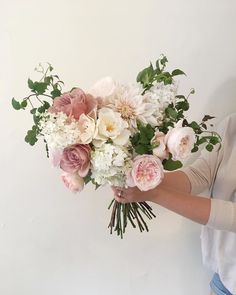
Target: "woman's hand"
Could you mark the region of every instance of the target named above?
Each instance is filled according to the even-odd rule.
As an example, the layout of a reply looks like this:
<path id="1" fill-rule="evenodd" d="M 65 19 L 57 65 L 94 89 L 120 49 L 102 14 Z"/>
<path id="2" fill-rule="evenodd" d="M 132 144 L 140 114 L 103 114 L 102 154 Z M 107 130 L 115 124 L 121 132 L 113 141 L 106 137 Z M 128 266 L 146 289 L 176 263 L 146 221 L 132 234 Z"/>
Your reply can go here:
<path id="1" fill-rule="evenodd" d="M 114 193 L 114 196 L 116 200 L 117 201 L 124 204 L 127 203 L 139 202 L 148 201 L 152 201 L 156 193 L 156 189 L 151 190 L 147 191 L 141 191 L 136 187 L 130 187 L 126 188 L 116 187 L 113 186 L 112 189 Z"/>

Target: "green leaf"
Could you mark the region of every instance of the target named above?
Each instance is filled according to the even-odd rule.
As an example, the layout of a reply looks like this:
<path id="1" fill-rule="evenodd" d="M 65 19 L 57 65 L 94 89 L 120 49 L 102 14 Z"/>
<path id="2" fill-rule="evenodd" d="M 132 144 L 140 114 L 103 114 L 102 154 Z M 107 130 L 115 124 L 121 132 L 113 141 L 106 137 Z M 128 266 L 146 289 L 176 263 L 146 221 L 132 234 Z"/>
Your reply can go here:
<path id="1" fill-rule="evenodd" d="M 204 123 L 201 124 L 202 128 L 205 128 L 203 129 L 207 130 L 207 125 Z"/>
<path id="2" fill-rule="evenodd" d="M 173 171 L 178 169 L 182 167 L 184 165 L 179 161 L 174 161 L 171 157 L 167 160 L 164 160 L 163 163 L 164 169 L 169 171 Z"/>
<path id="3" fill-rule="evenodd" d="M 176 109 L 181 110 L 182 108 L 183 111 L 187 111 L 189 108 L 189 102 L 187 100 L 183 101 L 177 102 L 176 107 Z"/>
<path id="4" fill-rule="evenodd" d="M 136 81 L 141 83 L 145 87 L 146 87 L 153 82 L 153 79 L 155 74 L 152 64 L 149 64 L 151 65 L 140 72 L 139 73 L 137 77 Z"/>
<path id="5" fill-rule="evenodd" d="M 40 117 L 35 115 L 33 115 L 33 119 L 35 124 L 37 125 L 39 123 L 40 119 Z"/>
<path id="6" fill-rule="evenodd" d="M 27 107 L 27 100 L 23 100 L 21 103 L 21 108 L 23 109 Z"/>
<path id="7" fill-rule="evenodd" d="M 188 125 L 195 130 L 199 130 L 200 128 L 199 124 L 197 122 L 193 121 Z"/>
<path id="8" fill-rule="evenodd" d="M 49 64 L 49 68 L 48 66 L 50 72 L 53 71 L 53 68 L 51 64 Z"/>
<path id="9" fill-rule="evenodd" d="M 165 68 L 167 61 L 168 63 L 168 60 L 166 56 L 163 56 L 160 60 L 161 66 L 162 64 Z"/>
<path id="10" fill-rule="evenodd" d="M 50 84 L 53 79 L 52 76 L 48 76 L 44 78 L 44 84 L 45 82 L 48 86 Z"/>
<path id="11" fill-rule="evenodd" d="M 38 140 L 37 138 L 38 132 L 37 126 L 34 125 L 31 130 L 28 130 L 27 135 L 25 137 L 25 141 L 31 145 L 33 146 Z"/>
<path id="12" fill-rule="evenodd" d="M 33 90 L 38 94 L 43 94 L 46 90 L 48 86 L 48 84 L 43 82 L 35 82 L 34 84 L 34 88 Z"/>
<path id="13" fill-rule="evenodd" d="M 185 99 L 187 98 L 183 95 L 176 95 L 176 98 L 181 99 L 187 100 Z"/>
<path id="14" fill-rule="evenodd" d="M 34 90 L 34 83 L 29 77 L 28 82 L 28 87 L 33 90 Z"/>
<path id="15" fill-rule="evenodd" d="M 186 75 L 183 71 L 179 69 L 176 69 L 172 71 L 172 76 L 182 75 Z"/>
<path id="16" fill-rule="evenodd" d="M 170 107 L 169 107 L 167 108 L 166 108 L 165 112 L 167 116 L 172 117 L 170 118 L 176 119 L 178 116 L 178 112 L 174 109 Z"/>
<path id="17" fill-rule="evenodd" d="M 89 173 L 83 178 L 84 180 L 85 185 L 86 184 L 90 182 L 92 179 L 91 178 L 91 174 L 92 174 L 90 170 Z"/>
<path id="18" fill-rule="evenodd" d="M 208 121 L 209 120 L 216 118 L 214 117 L 209 115 L 205 115 L 203 119 L 201 120 L 204 122 Z"/>
<path id="19" fill-rule="evenodd" d="M 12 99 L 12 105 L 15 110 L 20 110 L 21 108 L 21 103 L 17 101 L 13 98 Z"/>
<path id="20" fill-rule="evenodd" d="M 196 144 L 193 149 L 191 151 L 192 153 L 197 152 L 199 148 L 198 147 Z"/>
<path id="21" fill-rule="evenodd" d="M 164 83 L 165 85 L 172 84 L 173 80 L 172 77 L 169 77 L 164 79 Z"/>
<path id="22" fill-rule="evenodd" d="M 212 151 L 214 147 L 213 146 L 212 144 L 208 144 L 207 143 L 206 148 L 210 153 Z"/>
<path id="23" fill-rule="evenodd" d="M 44 106 L 45 110 L 49 108 L 51 105 L 46 101 L 42 101 L 44 102 Z"/>
<path id="24" fill-rule="evenodd" d="M 31 109 L 30 113 L 33 114 L 35 114 L 37 110 L 37 108 L 32 108 L 34 109 Z"/>
<path id="25" fill-rule="evenodd" d="M 53 89 L 55 90 L 51 91 L 51 94 L 53 99 L 57 97 L 61 96 L 61 91 L 58 89 Z"/>
<path id="26" fill-rule="evenodd" d="M 161 70 L 159 64 L 159 58 L 156 62 L 156 68 L 155 72 L 156 74 L 160 74 L 161 72 Z"/>
<path id="27" fill-rule="evenodd" d="M 135 149 L 136 153 L 140 154 L 141 155 L 150 153 L 149 152 L 149 150 L 147 146 L 146 145 L 142 145 L 140 144 L 136 146 Z"/>
<path id="28" fill-rule="evenodd" d="M 203 137 L 199 139 L 198 138 L 197 144 L 200 145 L 206 142 L 208 140 L 204 137 Z"/>
<path id="29" fill-rule="evenodd" d="M 140 138 L 140 133 L 138 133 L 134 134 L 134 135 L 131 139 L 131 141 L 132 145 L 136 145 L 138 142 Z"/>
<path id="30" fill-rule="evenodd" d="M 217 137 L 213 137 L 215 136 L 211 137 L 210 141 L 210 145 L 211 144 L 215 145 L 220 142 L 219 138 Z"/>

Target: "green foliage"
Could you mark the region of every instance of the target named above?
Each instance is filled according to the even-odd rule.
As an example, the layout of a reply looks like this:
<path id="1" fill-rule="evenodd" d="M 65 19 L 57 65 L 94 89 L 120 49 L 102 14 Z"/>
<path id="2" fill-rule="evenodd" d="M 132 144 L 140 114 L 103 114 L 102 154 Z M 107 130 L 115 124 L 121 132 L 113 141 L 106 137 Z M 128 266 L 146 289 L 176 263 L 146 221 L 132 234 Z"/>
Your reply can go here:
<path id="1" fill-rule="evenodd" d="M 21 108 L 21 103 L 17 101 L 13 98 L 12 99 L 12 105 L 15 110 L 20 110 Z"/>
<path id="2" fill-rule="evenodd" d="M 169 159 L 166 160 L 166 158 L 163 162 L 163 166 L 165 170 L 169 171 L 173 171 L 178 169 L 182 167 L 183 166 L 181 162 L 179 161 L 174 161 L 172 158 L 172 156 L 170 156 Z"/>
<path id="3" fill-rule="evenodd" d="M 141 155 L 144 154 L 152 154 L 152 149 L 151 140 L 154 136 L 155 131 L 153 127 L 150 124 L 144 125 L 139 122 L 138 124 L 138 128 L 139 132 L 135 134 L 134 135 L 131 139 L 132 146 L 134 147 L 136 153 Z"/>
<path id="4" fill-rule="evenodd" d="M 210 153 L 213 149 L 215 147 L 211 144 L 208 144 L 207 143 L 206 148 Z"/>
<path id="5" fill-rule="evenodd" d="M 200 123 L 195 122 L 197 121 L 192 121 L 190 124 L 185 118 L 183 121 L 183 126 L 187 126 L 192 128 L 194 131 L 196 135 L 196 139 L 197 139 L 193 149 L 192 148 L 192 153 L 196 152 L 199 150 L 199 146 L 203 144 L 205 144 L 205 148 L 210 152 L 212 151 L 217 144 L 219 144 L 219 148 L 221 148 L 221 137 L 216 132 L 207 130 L 207 124 L 206 122 L 214 118 L 213 116 L 205 115 Z"/>
<path id="6" fill-rule="evenodd" d="M 166 67 L 168 60 L 166 57 L 167 56 L 163 56 L 158 59 L 157 60 L 155 64 L 156 65 L 155 69 L 152 63 L 150 63 L 150 66 L 146 68 L 139 72 L 137 76 L 136 81 L 141 83 L 143 85 L 144 91 L 144 92 L 152 87 L 154 82 L 163 82 L 165 85 L 172 84 L 173 80 L 173 76 L 174 77 L 178 75 L 185 75 L 185 74 L 182 70 L 178 69 L 173 70 L 172 73 L 168 72 L 169 71 L 164 71 Z"/>
<path id="7" fill-rule="evenodd" d="M 28 143 L 33 146 L 38 140 L 37 138 L 39 131 L 38 127 L 35 125 L 33 125 L 31 130 L 28 130 L 27 135 L 25 137 L 25 141 Z"/>
<path id="8" fill-rule="evenodd" d="M 26 136 L 25 141 L 31 145 L 34 145 L 37 141 L 40 134 L 38 125 L 42 114 L 45 113 L 52 103 L 54 98 L 61 95 L 63 81 L 61 81 L 58 75 L 52 75 L 53 67 L 48 63 L 46 69 L 40 64 L 35 70 L 43 76 L 38 81 L 34 81 L 29 78 L 27 82 L 28 87 L 30 90 L 30 94 L 24 98 L 20 101 L 16 101 L 14 97 L 11 102 L 12 106 L 15 110 L 19 110 L 23 109 L 24 111 L 30 104 L 31 108 L 30 113 L 32 114 L 33 120 L 35 125 L 28 131 Z M 34 106 L 33 98 L 39 105 Z"/>
<path id="9" fill-rule="evenodd" d="M 25 109 L 27 106 L 27 100 L 23 100 L 22 102 L 16 101 L 13 97 L 12 99 L 12 105 L 15 110 Z"/>
<path id="10" fill-rule="evenodd" d="M 82 179 L 84 179 L 84 183 L 86 184 L 90 182 L 91 180 L 92 182 L 91 175 L 92 175 L 91 170 L 90 170 L 88 174 Z"/>
<path id="11" fill-rule="evenodd" d="M 186 75 L 183 71 L 179 69 L 175 69 L 174 71 L 173 69 L 171 76 L 172 74 L 172 78 L 173 76 L 182 75 Z"/>

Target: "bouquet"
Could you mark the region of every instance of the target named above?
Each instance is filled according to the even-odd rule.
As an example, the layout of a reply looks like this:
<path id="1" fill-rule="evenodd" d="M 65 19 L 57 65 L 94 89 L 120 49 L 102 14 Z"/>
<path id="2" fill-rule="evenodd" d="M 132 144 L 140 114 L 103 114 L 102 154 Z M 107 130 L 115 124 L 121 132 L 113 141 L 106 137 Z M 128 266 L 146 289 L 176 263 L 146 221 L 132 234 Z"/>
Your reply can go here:
<path id="1" fill-rule="evenodd" d="M 201 144 L 205 144 L 205 148 L 210 152 L 216 144 L 220 142 L 220 137 L 215 131 L 208 131 L 207 121 L 214 118 L 208 115 L 204 116 L 201 122 L 187 120 L 185 113 L 189 108 L 189 96 L 195 92 L 191 90 L 187 96 L 178 94 L 178 84 L 175 77 L 186 74 L 178 68 L 168 73 L 166 66 L 168 61 L 165 56 L 161 56 L 154 65 L 152 63 L 137 75 L 136 83 L 132 84 L 121 83 L 114 80 L 110 77 L 105 77 L 97 82 L 89 89 L 85 91 L 78 87 L 73 88 L 67 92 L 62 91 L 64 84 L 58 75 L 53 74 L 53 67 L 48 63 L 46 67 L 41 64 L 35 69 L 42 76 L 38 82 L 28 79 L 29 95 L 19 101 L 12 99 L 12 107 L 17 110 L 31 108 L 34 124 L 25 137 L 25 141 L 31 145 L 35 144 L 39 138 L 43 138 L 46 148 L 47 155 L 53 165 L 62 170 L 62 179 L 67 188 L 73 192 L 81 192 L 85 185 L 90 182 L 97 188 L 107 184 L 120 187 L 137 186 L 142 192 L 153 189 L 160 184 L 164 176 L 164 171 L 172 171 L 182 167 L 182 161 L 188 157 L 191 153 L 196 152 Z M 114 230 L 122 238 L 128 224 L 139 228 L 141 232 L 148 229 L 145 218 L 151 219 L 156 216 L 147 202 L 121 204 L 113 199 L 108 209 L 112 208 L 111 219 L 109 223 L 110 233 Z"/>

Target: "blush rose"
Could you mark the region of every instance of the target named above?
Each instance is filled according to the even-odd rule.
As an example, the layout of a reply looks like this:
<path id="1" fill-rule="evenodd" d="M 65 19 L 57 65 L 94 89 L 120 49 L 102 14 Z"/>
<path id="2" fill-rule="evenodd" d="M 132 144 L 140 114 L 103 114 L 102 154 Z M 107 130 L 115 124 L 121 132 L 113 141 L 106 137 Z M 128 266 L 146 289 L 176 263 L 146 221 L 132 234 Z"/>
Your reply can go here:
<path id="1" fill-rule="evenodd" d="M 153 189 L 160 184 L 164 176 L 163 166 L 160 160 L 160 159 L 155 156 L 151 155 L 141 155 L 134 158 L 132 168 L 129 172 L 127 176 L 127 179 L 126 184 L 131 187 L 137 186 L 141 191 L 147 191 Z"/>
<path id="2" fill-rule="evenodd" d="M 60 168 L 66 172 L 73 174 L 77 172 L 80 177 L 84 177 L 88 174 L 90 167 L 91 147 L 88 145 L 78 144 L 74 144 L 64 149 L 60 163 Z"/>
<path id="3" fill-rule="evenodd" d="M 68 117 L 72 116 L 77 120 L 80 118 L 81 114 L 90 115 L 88 116 L 94 117 L 95 112 L 97 105 L 97 101 L 93 96 L 89 94 L 85 94 L 80 88 L 76 88 L 71 91 L 72 92 L 67 92 L 63 94 L 59 97 L 55 98 L 53 104 L 51 108 L 49 108 L 49 112 L 56 113 L 61 112 L 65 113 Z"/>

